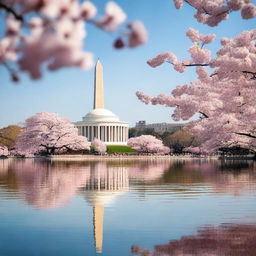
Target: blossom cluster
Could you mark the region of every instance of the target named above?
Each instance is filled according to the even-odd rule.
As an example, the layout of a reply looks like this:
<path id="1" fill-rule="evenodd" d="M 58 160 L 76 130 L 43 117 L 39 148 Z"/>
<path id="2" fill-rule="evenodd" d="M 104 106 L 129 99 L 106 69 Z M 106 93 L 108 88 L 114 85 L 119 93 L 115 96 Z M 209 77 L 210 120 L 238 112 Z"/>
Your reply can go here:
<path id="1" fill-rule="evenodd" d="M 256 50 L 255 45 L 256 35 L 256 31 L 242 31 L 235 39 L 225 38 L 221 40 L 222 49 L 218 50 L 216 58 L 210 58 L 210 52 L 201 48 L 204 44 L 209 43 L 214 39 L 214 35 L 202 35 L 197 31 L 193 29 L 188 29 L 187 36 L 197 44 L 189 48 L 191 55 L 190 65 L 178 62 L 181 68 L 177 71 L 184 72 L 186 67 L 191 66 L 196 66 L 196 71 L 198 79 L 188 84 L 177 86 L 170 95 L 161 94 L 155 97 L 147 95 L 142 92 L 137 92 L 137 97 L 146 104 L 150 103 L 154 105 L 158 104 L 174 108 L 172 117 L 175 121 L 184 120 L 188 120 L 197 115 L 197 120 L 191 121 L 187 124 L 189 131 L 199 138 L 202 143 L 201 151 L 210 152 L 222 147 L 242 147 L 254 150 L 256 149 L 256 100 L 254 96 L 256 92 Z M 163 53 L 148 61 L 149 65 L 155 67 L 164 63 L 165 61 L 173 64 L 175 69 L 176 62 L 177 57 L 171 53 Z"/>
<path id="2" fill-rule="evenodd" d="M 201 23 L 206 24 L 212 27 L 217 26 L 221 21 L 226 20 L 231 12 L 241 10 L 241 15 L 243 19 L 250 19 L 256 17 L 256 6 L 252 2 L 252 0 L 195 0 L 173 0 L 175 5 L 176 9 L 182 8 L 184 2 L 195 8 L 196 12 L 194 16 L 197 20 L 197 21 Z"/>
<path id="3" fill-rule="evenodd" d="M 77 0 L 53 0 L 49 1 L 37 0 L 30 1 L 10 0 L 1 0 L 0 11 L 6 11 L 5 37 L 0 40 L 0 64 L 4 64 L 10 72 L 14 82 L 19 80 L 17 73 L 11 65 L 13 62 L 18 63 L 19 70 L 26 72 L 34 79 L 39 79 L 42 75 L 42 66 L 46 65 L 49 70 L 56 70 L 65 67 L 79 67 L 83 69 L 88 69 L 92 67 L 93 63 L 93 54 L 84 50 L 84 40 L 87 36 L 86 25 L 90 24 L 98 28 L 107 32 L 111 32 L 116 30 L 126 21 L 127 16 L 120 6 L 112 1 L 106 3 L 105 14 L 96 18 L 97 12 L 96 6 L 90 1 L 81 2 Z M 132 47 L 136 47 L 146 43 L 147 39 L 147 32 L 143 24 L 139 21 L 128 23 L 125 32 L 114 43 L 115 48 Z"/>
<path id="4" fill-rule="evenodd" d="M 106 153 L 107 148 L 105 143 L 102 141 L 96 138 L 92 141 L 91 145 L 92 149 L 96 152 L 102 154 Z"/>
<path id="5" fill-rule="evenodd" d="M 43 153 L 48 154 L 52 154 L 60 152 L 64 152 L 68 150 L 90 150 L 90 143 L 85 136 L 78 136 L 78 129 L 71 123 L 65 118 L 61 118 L 58 114 L 45 112 L 41 112 L 36 114 L 29 118 L 25 121 L 24 130 L 18 138 L 15 147 L 18 154 L 27 156 L 28 155 L 41 154 Z"/>
<path id="6" fill-rule="evenodd" d="M 196 30 L 192 28 L 190 28 L 187 32 L 186 34 L 189 39 L 196 44 L 189 48 L 190 56 L 191 54 L 191 59 L 187 60 L 178 61 L 177 57 L 174 53 L 170 52 L 164 52 L 151 59 L 146 62 L 152 67 L 156 67 L 163 64 L 163 63 L 168 62 L 172 64 L 175 70 L 181 73 L 185 72 L 187 66 L 204 63 L 204 64 L 208 63 L 211 59 L 211 54 L 209 50 L 203 48 L 204 45 L 213 42 L 215 38 L 215 34 L 209 34 L 205 35 L 201 34 Z"/>
<path id="7" fill-rule="evenodd" d="M 0 144 L 0 156 L 8 156 L 9 155 L 9 151 L 7 147 L 5 146 L 1 146 Z"/>
<path id="8" fill-rule="evenodd" d="M 128 141 L 128 146 L 132 147 L 134 149 L 139 152 L 146 153 L 169 154 L 170 150 L 168 147 L 164 146 L 162 141 L 151 135 L 142 135 L 138 137 L 130 138 Z"/>

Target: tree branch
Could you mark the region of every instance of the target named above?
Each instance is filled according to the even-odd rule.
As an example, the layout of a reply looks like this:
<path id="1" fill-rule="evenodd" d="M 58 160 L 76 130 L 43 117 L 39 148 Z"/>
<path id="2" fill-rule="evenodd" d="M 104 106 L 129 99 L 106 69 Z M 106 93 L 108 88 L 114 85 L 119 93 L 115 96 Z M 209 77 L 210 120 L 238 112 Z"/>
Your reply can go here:
<path id="1" fill-rule="evenodd" d="M 15 18 L 23 23 L 23 16 L 16 13 L 16 11 L 12 8 L 8 6 L 2 2 L 0 0 L 0 8 L 4 9 L 6 12 L 13 14 L 13 15 Z"/>
<path id="2" fill-rule="evenodd" d="M 253 135 L 249 133 L 235 132 L 235 134 L 245 136 L 256 139 L 256 136 Z"/>
<path id="3" fill-rule="evenodd" d="M 209 118 L 209 116 L 204 113 L 200 111 L 198 112 L 203 115 L 205 118 Z"/>
<path id="4" fill-rule="evenodd" d="M 183 63 L 183 65 L 188 67 L 191 66 L 209 66 L 209 64 L 205 63 L 201 63 L 203 64 L 190 64 L 184 65 Z"/>
<path id="5" fill-rule="evenodd" d="M 201 7 L 205 14 L 210 15 L 217 17 L 223 14 L 231 12 L 228 10 L 224 11 L 219 13 L 215 15 L 214 15 L 210 13 L 203 7 Z M 184 1 L 192 7 L 196 9 L 198 9 L 187 0 Z"/>

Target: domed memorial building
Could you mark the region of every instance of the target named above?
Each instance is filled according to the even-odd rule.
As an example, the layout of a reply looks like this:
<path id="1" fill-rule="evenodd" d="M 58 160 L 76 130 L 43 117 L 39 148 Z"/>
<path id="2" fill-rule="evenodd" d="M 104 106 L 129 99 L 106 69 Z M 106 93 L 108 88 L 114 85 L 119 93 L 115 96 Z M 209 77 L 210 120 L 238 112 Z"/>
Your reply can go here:
<path id="1" fill-rule="evenodd" d="M 105 142 L 108 145 L 126 145 L 128 138 L 128 132 L 129 126 L 127 122 L 123 122 L 119 120 L 119 117 L 109 110 L 104 108 L 104 98 L 103 75 L 103 68 L 101 62 L 97 61 L 95 68 L 94 94 L 94 103 L 93 110 L 86 115 L 81 121 L 74 123 L 78 129 L 79 136 L 80 135 L 87 137 L 89 141 L 93 141 L 94 138 L 100 139 L 100 140 Z"/>

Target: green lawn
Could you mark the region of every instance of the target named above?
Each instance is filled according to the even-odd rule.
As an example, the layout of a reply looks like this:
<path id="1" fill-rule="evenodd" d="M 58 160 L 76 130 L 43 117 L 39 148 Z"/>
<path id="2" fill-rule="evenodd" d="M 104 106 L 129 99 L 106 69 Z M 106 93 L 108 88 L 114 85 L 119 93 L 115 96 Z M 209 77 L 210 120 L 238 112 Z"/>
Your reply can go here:
<path id="1" fill-rule="evenodd" d="M 108 146 L 107 147 L 107 153 L 134 153 L 137 151 L 128 146 L 120 145 L 110 145 Z"/>

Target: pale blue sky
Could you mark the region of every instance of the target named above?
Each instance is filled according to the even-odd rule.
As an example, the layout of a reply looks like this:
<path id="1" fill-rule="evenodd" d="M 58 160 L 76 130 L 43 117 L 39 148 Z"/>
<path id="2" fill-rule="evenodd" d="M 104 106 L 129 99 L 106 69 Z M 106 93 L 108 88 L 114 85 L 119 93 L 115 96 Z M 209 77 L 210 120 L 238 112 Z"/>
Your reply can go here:
<path id="1" fill-rule="evenodd" d="M 218 49 L 220 37 L 233 37 L 245 30 L 255 29 L 255 20 L 241 20 L 240 12 L 232 13 L 227 21 L 222 22 L 219 26 L 213 28 L 197 23 L 193 17 L 194 11 L 190 6 L 185 5 L 183 9 L 178 11 L 174 8 L 172 0 L 117 0 L 116 2 L 127 12 L 129 22 L 138 19 L 144 22 L 149 32 L 149 41 L 146 45 L 133 50 L 129 49 L 117 51 L 112 48 L 112 42 L 115 37 L 97 30 L 89 25 L 87 26 L 88 36 L 85 42 L 85 49 L 94 52 L 95 60 L 100 59 L 104 67 L 105 100 L 107 108 L 119 116 L 122 121 L 128 121 L 132 127 L 137 120 L 145 120 L 149 123 L 156 122 L 171 122 L 171 109 L 160 106 L 147 106 L 136 99 L 135 92 L 140 90 L 152 95 L 156 95 L 160 93 L 168 93 L 178 85 L 186 83 L 195 78 L 194 69 L 182 74 L 176 72 L 166 64 L 155 69 L 149 67 L 145 62 L 150 58 L 163 51 L 172 51 L 180 58 L 188 57 L 187 48 L 192 44 L 184 35 L 190 26 L 204 33 L 217 33 L 217 41 L 208 47 L 214 52 Z M 88 112 L 92 109 L 93 97 L 93 70 L 87 71 L 74 68 L 69 68 L 54 72 L 45 71 L 42 79 L 37 81 L 31 79 L 25 74 L 21 76 L 22 82 L 17 85 L 10 82 L 8 74 L 4 68 L 0 66 L 0 127 L 22 122 L 28 117 L 38 112 L 45 111 L 59 113 L 62 117 L 66 117 L 73 121 L 79 121 Z M 101 13 L 107 0 L 92 0 L 99 8 Z"/>

